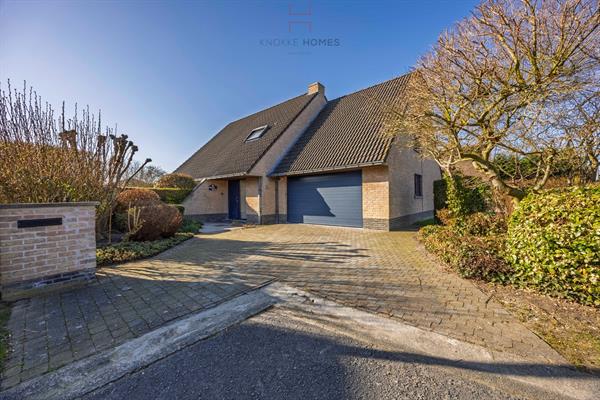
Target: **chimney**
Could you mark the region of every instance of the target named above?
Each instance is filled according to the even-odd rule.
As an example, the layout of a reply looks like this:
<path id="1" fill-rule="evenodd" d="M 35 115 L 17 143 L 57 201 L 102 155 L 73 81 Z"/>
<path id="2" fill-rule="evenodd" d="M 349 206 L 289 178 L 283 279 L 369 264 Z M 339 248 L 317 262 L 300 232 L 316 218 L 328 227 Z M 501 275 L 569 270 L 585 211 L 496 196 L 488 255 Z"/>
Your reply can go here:
<path id="1" fill-rule="evenodd" d="M 315 93 L 320 93 L 324 95 L 325 91 L 325 87 L 319 82 L 316 82 L 308 85 L 308 90 L 307 94 L 310 95 L 314 94 Z"/>

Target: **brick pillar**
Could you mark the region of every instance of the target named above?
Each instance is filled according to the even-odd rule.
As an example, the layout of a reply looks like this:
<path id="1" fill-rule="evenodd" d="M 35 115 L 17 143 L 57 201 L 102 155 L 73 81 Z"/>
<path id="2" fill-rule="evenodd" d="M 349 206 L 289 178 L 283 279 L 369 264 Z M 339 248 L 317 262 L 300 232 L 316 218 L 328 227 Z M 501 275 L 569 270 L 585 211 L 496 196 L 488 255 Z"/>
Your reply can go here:
<path id="1" fill-rule="evenodd" d="M 363 227 L 367 229 L 386 230 L 390 230 L 390 219 L 388 169 L 386 166 L 376 166 L 362 169 L 363 224 Z"/>
<path id="2" fill-rule="evenodd" d="M 44 290 L 84 283 L 94 277 L 96 265 L 95 208 L 98 203 L 92 202 L 73 203 L 19 204 L 0 204 L 0 284 L 3 300 L 13 300 L 30 296 Z"/>

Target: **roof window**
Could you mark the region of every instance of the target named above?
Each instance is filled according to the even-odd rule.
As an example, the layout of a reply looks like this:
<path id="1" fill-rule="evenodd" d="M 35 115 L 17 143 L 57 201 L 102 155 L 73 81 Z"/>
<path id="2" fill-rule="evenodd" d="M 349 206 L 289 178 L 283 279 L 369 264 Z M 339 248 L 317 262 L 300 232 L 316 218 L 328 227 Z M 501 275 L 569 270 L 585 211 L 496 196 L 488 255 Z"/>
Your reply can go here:
<path id="1" fill-rule="evenodd" d="M 263 136 L 268 127 L 268 125 L 263 125 L 265 126 L 258 127 L 252 130 L 248 136 L 245 141 L 247 142 L 251 141 L 256 140 Z"/>

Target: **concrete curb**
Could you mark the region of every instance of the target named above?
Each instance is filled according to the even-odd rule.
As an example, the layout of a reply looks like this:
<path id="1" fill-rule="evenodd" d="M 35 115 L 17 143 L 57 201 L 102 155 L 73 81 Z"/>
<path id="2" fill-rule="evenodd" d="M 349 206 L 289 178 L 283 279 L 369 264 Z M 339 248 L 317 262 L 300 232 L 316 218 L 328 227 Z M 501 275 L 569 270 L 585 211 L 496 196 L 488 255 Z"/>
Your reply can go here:
<path id="1" fill-rule="evenodd" d="M 207 338 L 232 325 L 238 323 L 271 307 L 277 301 L 263 290 L 256 290 L 230 300 L 215 307 L 162 327 L 125 343 L 117 347 L 73 363 L 57 370 L 25 382 L 0 393 L 1 399 L 68 399 L 79 397 L 188 346 L 200 340 Z"/>
<path id="2" fill-rule="evenodd" d="M 262 289 L 271 296 L 279 299 L 278 306 L 298 311 L 303 322 L 338 332 L 358 340 L 385 344 L 419 359 L 424 363 L 457 369 L 493 377 L 496 385 L 510 388 L 513 384 L 519 384 L 522 388 L 529 387 L 555 395 L 581 400 L 597 399 L 600 392 L 600 379 L 578 371 L 568 364 L 552 364 L 535 358 L 527 359 L 507 353 L 493 351 L 484 347 L 454 339 L 435 332 L 428 331 L 390 319 L 348 307 L 342 306 L 334 302 L 315 297 L 308 293 L 276 282 Z"/>
<path id="3" fill-rule="evenodd" d="M 478 345 L 464 342 L 380 316 L 341 305 L 316 297 L 306 292 L 276 282 L 230 300 L 215 307 L 162 327 L 114 348 L 68 365 L 62 368 L 33 379 L 0 393 L 1 399 L 70 399 L 82 396 L 227 328 L 251 317 L 275 305 L 289 311 L 288 317 L 368 343 L 380 343 L 420 363 L 455 369 L 462 373 L 472 375 L 472 379 L 482 381 L 510 392 L 530 393 L 534 397 L 540 397 L 540 393 L 548 394 L 547 398 L 570 398 L 580 400 L 596 399 L 600 389 L 600 379 L 577 371 L 567 364 L 554 364 L 541 361 L 534 357 L 527 359 L 506 353 L 493 351 Z"/>

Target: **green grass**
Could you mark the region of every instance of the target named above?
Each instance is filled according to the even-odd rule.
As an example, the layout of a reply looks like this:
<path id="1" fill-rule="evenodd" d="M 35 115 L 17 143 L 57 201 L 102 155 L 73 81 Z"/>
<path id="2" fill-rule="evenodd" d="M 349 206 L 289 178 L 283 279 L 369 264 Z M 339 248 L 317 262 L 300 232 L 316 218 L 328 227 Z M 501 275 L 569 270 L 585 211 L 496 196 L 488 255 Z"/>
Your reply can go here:
<path id="1" fill-rule="evenodd" d="M 151 241 L 139 242 L 131 241 L 108 245 L 97 248 L 96 252 L 97 262 L 97 266 L 110 265 L 150 257 L 160 253 L 192 237 L 194 234 L 181 232 L 170 238 L 162 239 Z"/>
<path id="2" fill-rule="evenodd" d="M 8 330 L 6 329 L 6 325 L 9 319 L 11 311 L 9 306 L 4 303 L 0 303 L 0 371 L 3 370 L 4 361 L 8 351 Z"/>

